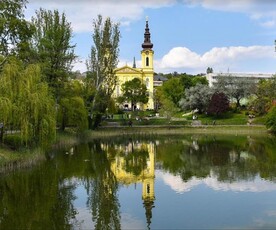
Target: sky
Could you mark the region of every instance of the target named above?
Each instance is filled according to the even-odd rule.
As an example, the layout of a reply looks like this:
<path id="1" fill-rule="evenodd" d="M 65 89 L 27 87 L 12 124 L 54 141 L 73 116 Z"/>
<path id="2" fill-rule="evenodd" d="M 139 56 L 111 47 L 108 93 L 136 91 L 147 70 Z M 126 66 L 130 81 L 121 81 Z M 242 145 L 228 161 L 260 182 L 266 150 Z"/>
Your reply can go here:
<path id="1" fill-rule="evenodd" d="M 141 64 L 141 45 L 144 39 L 145 21 L 148 15 L 151 41 L 154 45 L 154 70 L 158 73 L 170 73 L 174 72 L 194 74 L 205 73 L 208 67 L 212 67 L 215 72 L 276 73 L 276 55 L 274 41 L 276 37 L 276 0 L 138 0 L 37 0 L 29 0 L 25 14 L 27 18 L 31 18 L 39 8 L 50 10 L 58 9 L 60 12 L 64 12 L 74 31 L 72 43 L 76 45 L 75 52 L 78 57 L 73 69 L 82 72 L 86 71 L 85 62 L 88 58 L 93 43 L 92 36 L 93 29 L 92 22 L 100 14 L 104 17 L 110 17 L 113 22 L 120 23 L 120 30 L 121 34 L 120 45 L 119 67 L 127 64 L 131 67 L 135 56 L 137 67 Z"/>

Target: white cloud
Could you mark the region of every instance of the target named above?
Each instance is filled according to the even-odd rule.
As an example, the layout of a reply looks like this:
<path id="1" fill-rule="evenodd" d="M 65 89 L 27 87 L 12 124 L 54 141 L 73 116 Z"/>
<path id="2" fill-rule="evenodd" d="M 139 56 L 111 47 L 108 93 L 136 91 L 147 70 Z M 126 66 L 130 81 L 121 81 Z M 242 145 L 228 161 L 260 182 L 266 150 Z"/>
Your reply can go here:
<path id="1" fill-rule="evenodd" d="M 30 17 L 34 15 L 34 11 L 41 7 L 49 10 L 58 9 L 66 13 L 68 20 L 71 22 L 75 32 L 90 32 L 91 28 L 92 20 L 97 17 L 98 13 L 104 16 L 111 16 L 113 20 L 120 22 L 123 25 L 129 25 L 131 21 L 140 19 L 143 15 L 144 10 L 149 8 L 152 9 L 166 7 L 181 3 L 190 6 L 201 6 L 207 9 L 223 11 L 239 12 L 247 14 L 253 19 L 258 21 L 261 26 L 268 27 L 276 27 L 276 1 L 272 0 L 244 0 L 240 1 L 236 0 L 184 0 L 181 1 L 175 0 L 142 0 L 138 1 L 120 0 L 80 0 L 76 2 L 75 0 L 67 0 L 65 5 L 65 0 L 57 0 L 53 2 L 52 0 L 29 0 L 29 4 L 27 6 L 27 16 Z"/>
<path id="2" fill-rule="evenodd" d="M 172 49 L 160 59 L 154 61 L 155 68 L 155 72 L 167 73 L 176 71 L 180 72 L 199 73 L 205 72 L 208 67 L 212 67 L 215 72 L 226 72 L 229 67 L 232 72 L 266 72 L 275 73 L 275 68 L 272 69 L 264 64 L 273 59 L 275 62 L 276 56 L 273 46 L 238 46 L 236 47 L 215 47 L 203 54 L 196 53 L 185 47 L 176 47 Z M 75 64 L 74 70 L 79 70 L 82 72 L 86 71 L 85 60 Z M 120 67 L 127 65 L 132 66 L 134 60 L 121 59 L 118 65 Z M 137 69 L 141 67 L 141 60 L 136 60 Z"/>
<path id="3" fill-rule="evenodd" d="M 272 26 L 276 26 L 276 1 L 274 0 L 244 0 L 240 1 L 236 0 L 222 0 L 224 1 L 218 0 L 183 0 L 184 3 L 189 5 L 192 6 L 201 6 L 207 9 L 216 10 L 221 11 L 236 12 L 244 13 L 248 15 L 253 19 L 258 21 L 261 26 L 268 27 L 267 23 L 263 23 L 263 20 L 271 23 L 269 23 L 270 27 Z M 273 21 L 274 23 L 271 22 Z"/>
<path id="4" fill-rule="evenodd" d="M 269 181 L 264 180 L 260 178 L 255 178 L 255 180 L 249 181 L 237 181 L 232 183 L 228 182 L 218 181 L 217 177 L 213 175 L 203 179 L 201 179 L 194 177 L 189 180 L 190 181 L 184 182 L 179 176 L 175 176 L 171 174 L 157 170 L 156 173 L 156 177 L 160 179 L 173 190 L 177 193 L 182 193 L 191 191 L 194 188 L 200 185 L 205 185 L 214 190 L 218 191 L 222 191 L 245 192 L 259 192 L 272 191 L 276 191 L 276 185 Z"/>
<path id="5" fill-rule="evenodd" d="M 260 23 L 261 26 L 268 28 L 274 27 L 276 24 L 276 20 L 271 20 L 264 22 Z"/>
<path id="6" fill-rule="evenodd" d="M 247 66 L 257 61 L 275 58 L 274 47 L 272 46 L 239 46 L 235 47 L 214 47 L 209 51 L 201 55 L 192 51 L 185 47 L 176 47 L 170 50 L 162 59 L 155 62 L 155 66 L 158 72 L 169 72 L 166 70 L 179 69 L 191 69 L 197 71 L 205 71 L 208 66 L 210 66 L 216 70 L 226 70 L 229 66 L 234 69 L 243 72 L 247 70 L 242 67 Z M 258 66 L 254 65 L 255 68 L 258 72 Z"/>
<path id="7" fill-rule="evenodd" d="M 68 21 L 72 22 L 72 26 L 75 32 L 90 32 L 92 29 L 92 22 L 97 16 L 99 14 L 103 15 L 104 17 L 108 16 L 112 17 L 112 20 L 119 22 L 123 25 L 128 25 L 131 21 L 140 19 L 143 15 L 144 9 L 149 8 L 159 8 L 169 6 L 175 4 L 176 0 L 142 0 L 138 1 L 118 0 L 117 1 L 111 0 L 80 0 L 76 2 L 75 0 L 67 0 L 65 5 L 65 0 L 57 0 L 54 2 L 51 0 L 30 0 L 27 9 L 27 17 L 29 18 L 34 15 L 34 11 L 40 8 L 52 10 L 57 9 L 66 14 Z"/>

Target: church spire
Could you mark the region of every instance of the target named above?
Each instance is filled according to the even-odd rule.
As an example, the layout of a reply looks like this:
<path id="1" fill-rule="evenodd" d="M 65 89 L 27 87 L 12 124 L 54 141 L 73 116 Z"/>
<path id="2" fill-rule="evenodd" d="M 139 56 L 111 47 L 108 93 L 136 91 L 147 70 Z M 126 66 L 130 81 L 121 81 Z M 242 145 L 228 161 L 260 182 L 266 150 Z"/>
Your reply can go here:
<path id="1" fill-rule="evenodd" d="M 144 36 L 144 43 L 142 45 L 143 50 L 151 50 L 153 48 L 153 44 L 151 43 L 150 36 L 151 36 L 149 30 L 148 21 L 148 17 L 146 17 L 146 24 Z"/>
<path id="2" fill-rule="evenodd" d="M 136 68 L 136 63 L 135 58 L 134 56 L 133 64 L 133 68 Z"/>

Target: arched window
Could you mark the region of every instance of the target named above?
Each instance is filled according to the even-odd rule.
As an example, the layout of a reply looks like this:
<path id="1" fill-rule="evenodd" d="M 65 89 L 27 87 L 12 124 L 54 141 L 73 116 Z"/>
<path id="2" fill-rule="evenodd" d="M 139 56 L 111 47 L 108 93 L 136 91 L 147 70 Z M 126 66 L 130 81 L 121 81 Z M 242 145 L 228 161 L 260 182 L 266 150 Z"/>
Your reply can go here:
<path id="1" fill-rule="evenodd" d="M 146 57 L 146 66 L 149 66 L 149 57 Z"/>

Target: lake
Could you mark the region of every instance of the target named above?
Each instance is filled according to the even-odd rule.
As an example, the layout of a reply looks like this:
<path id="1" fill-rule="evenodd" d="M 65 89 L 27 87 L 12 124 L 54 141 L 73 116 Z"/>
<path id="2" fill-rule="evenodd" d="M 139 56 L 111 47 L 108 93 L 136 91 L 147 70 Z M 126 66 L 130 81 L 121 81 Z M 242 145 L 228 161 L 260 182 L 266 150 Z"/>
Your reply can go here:
<path id="1" fill-rule="evenodd" d="M 0 205 L 0 229 L 223 229 L 236 228 L 276 229 L 276 139 L 271 137 L 226 135 L 209 135 L 157 136 L 135 136 L 95 139 L 88 142 L 83 140 L 78 145 L 52 149 L 46 153 L 47 160 L 42 162 L 31 168 L 19 170 L 1 175 L 0 182 L 0 195 L 2 201 Z"/>

